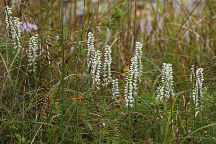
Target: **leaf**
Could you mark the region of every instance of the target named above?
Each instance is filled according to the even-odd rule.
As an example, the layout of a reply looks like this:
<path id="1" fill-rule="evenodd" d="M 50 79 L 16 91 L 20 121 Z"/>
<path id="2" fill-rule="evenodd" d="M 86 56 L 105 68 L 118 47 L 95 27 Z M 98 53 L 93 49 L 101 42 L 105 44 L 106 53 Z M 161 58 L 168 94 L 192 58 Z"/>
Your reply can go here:
<path id="1" fill-rule="evenodd" d="M 129 65 L 125 66 L 123 69 L 123 73 L 127 73 L 125 72 L 129 71 Z"/>

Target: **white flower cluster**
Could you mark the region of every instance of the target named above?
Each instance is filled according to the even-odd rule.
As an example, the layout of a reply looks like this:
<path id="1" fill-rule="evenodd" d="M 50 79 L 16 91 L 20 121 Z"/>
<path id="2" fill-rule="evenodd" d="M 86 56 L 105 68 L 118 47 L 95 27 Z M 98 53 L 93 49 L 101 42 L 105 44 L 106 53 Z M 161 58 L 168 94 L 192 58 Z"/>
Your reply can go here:
<path id="1" fill-rule="evenodd" d="M 132 107 L 134 106 L 134 102 L 135 98 L 137 95 L 137 86 L 139 73 L 138 66 L 138 58 L 136 55 L 131 59 L 131 63 L 130 68 L 126 76 L 126 84 L 125 88 L 124 95 L 126 101 L 126 105 Z"/>
<path id="2" fill-rule="evenodd" d="M 138 64 L 139 78 L 140 79 L 142 75 L 143 70 L 142 59 L 142 44 L 140 42 L 136 42 L 135 53 L 136 57 L 137 55 L 138 60 Z"/>
<path id="3" fill-rule="evenodd" d="M 10 32 L 10 30 L 13 24 L 12 18 L 11 14 L 12 14 L 11 8 L 8 6 L 6 6 L 5 9 L 5 13 L 6 17 L 5 18 L 6 24 L 6 28 L 8 32 L 9 34 Z"/>
<path id="4" fill-rule="evenodd" d="M 16 17 L 12 17 L 11 14 L 12 14 L 11 9 L 10 7 L 6 6 L 5 10 L 6 18 L 6 26 L 8 34 L 12 41 L 13 46 L 14 44 L 14 49 L 18 51 L 16 52 L 18 52 L 22 49 L 20 41 L 21 34 L 20 23 L 21 25 L 20 20 L 20 19 Z"/>
<path id="5" fill-rule="evenodd" d="M 99 85 L 100 83 L 100 77 L 101 63 L 101 53 L 98 49 L 94 54 L 94 57 L 92 61 L 92 69 L 91 73 L 93 77 L 93 86 L 94 84 Z"/>
<path id="6" fill-rule="evenodd" d="M 38 48 L 39 50 L 38 43 L 38 35 L 34 35 L 36 36 L 32 36 L 29 41 L 28 57 L 29 58 L 28 62 L 29 60 L 29 65 L 33 68 L 33 72 L 35 71 L 36 67 L 36 60 L 38 56 Z"/>
<path id="7" fill-rule="evenodd" d="M 94 45 L 94 36 L 90 31 L 88 34 L 87 46 L 88 50 L 87 55 L 87 61 L 88 69 L 91 71 L 89 71 L 93 78 L 93 85 L 96 84 L 96 85 L 100 85 L 100 81 L 101 65 L 101 55 L 102 55 L 100 51 L 98 49 L 96 52 Z"/>
<path id="8" fill-rule="evenodd" d="M 88 34 L 87 46 L 88 50 L 87 55 L 87 64 L 89 69 L 91 70 L 92 66 L 93 60 L 95 56 L 94 53 L 95 55 L 94 41 L 94 36 L 90 31 Z"/>
<path id="9" fill-rule="evenodd" d="M 193 101 L 195 105 L 196 108 L 199 104 L 199 100 L 203 98 L 202 88 L 203 86 L 203 79 L 204 81 L 203 74 L 203 68 L 197 68 L 195 71 L 194 64 L 191 68 L 192 74 L 191 72 L 190 78 L 190 82 L 192 85 L 192 90 L 193 88 L 192 93 Z"/>
<path id="10" fill-rule="evenodd" d="M 113 85 L 112 92 L 114 99 L 117 99 L 119 96 L 119 90 L 118 83 L 119 85 L 118 79 L 114 79 L 112 82 Z"/>
<path id="11" fill-rule="evenodd" d="M 173 85 L 173 73 L 172 64 L 167 63 L 163 63 L 162 70 L 162 76 L 161 80 L 162 84 L 158 87 L 157 91 L 157 95 L 156 100 L 161 101 L 165 98 L 168 99 L 175 96 Z"/>
<path id="12" fill-rule="evenodd" d="M 104 73 L 103 77 L 104 77 L 103 81 L 104 79 L 104 84 L 102 85 L 107 86 L 109 84 L 112 78 L 111 77 L 111 65 L 112 61 L 111 52 L 111 47 L 107 45 L 105 48 L 104 59 L 105 57 L 104 61 L 104 65 L 103 67 Z"/>

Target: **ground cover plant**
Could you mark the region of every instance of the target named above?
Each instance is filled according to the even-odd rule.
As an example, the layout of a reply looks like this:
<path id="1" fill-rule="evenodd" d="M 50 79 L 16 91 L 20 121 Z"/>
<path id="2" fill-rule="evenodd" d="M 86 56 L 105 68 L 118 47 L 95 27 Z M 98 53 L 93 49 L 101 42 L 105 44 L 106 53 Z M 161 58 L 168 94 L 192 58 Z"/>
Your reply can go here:
<path id="1" fill-rule="evenodd" d="M 2 0 L 0 6 L 0 143 L 104 143 L 108 144 L 123 143 L 216 143 L 216 44 L 215 40 L 216 26 L 216 3 L 212 0 L 87 0 L 78 0 L 70 1 L 62 0 L 16 1 Z"/>

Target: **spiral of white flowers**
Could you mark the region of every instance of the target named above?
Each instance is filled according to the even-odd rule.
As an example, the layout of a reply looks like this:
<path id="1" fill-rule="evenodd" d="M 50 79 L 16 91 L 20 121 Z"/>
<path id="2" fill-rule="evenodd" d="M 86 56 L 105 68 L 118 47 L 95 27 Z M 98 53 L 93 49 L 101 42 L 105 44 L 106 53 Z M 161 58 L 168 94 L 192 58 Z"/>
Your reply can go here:
<path id="1" fill-rule="evenodd" d="M 105 48 L 104 58 L 106 59 L 104 59 L 103 72 L 104 72 L 103 76 L 104 84 L 102 85 L 107 86 L 109 84 L 112 78 L 111 77 L 111 65 L 112 61 L 111 52 L 111 47 L 107 45 Z"/>
<path id="2" fill-rule="evenodd" d="M 162 73 L 161 84 L 157 89 L 157 95 L 156 100 L 160 101 L 164 98 L 169 99 L 167 98 L 174 97 L 175 95 L 173 85 L 173 73 L 172 64 L 164 63 L 163 64 L 162 69 Z"/>
<path id="3" fill-rule="evenodd" d="M 101 52 L 98 50 L 97 50 L 94 55 L 95 55 L 92 62 L 92 69 L 91 73 L 93 78 L 93 86 L 94 84 L 99 85 L 100 83 L 100 79 L 101 65 Z"/>
<path id="4" fill-rule="evenodd" d="M 21 49 L 21 45 L 20 40 L 21 34 L 20 23 L 20 19 L 16 17 L 14 17 L 12 31 L 12 35 L 13 43 L 15 47 L 16 50 L 17 48 L 19 52 Z"/>
<path id="5" fill-rule="evenodd" d="M 114 79 L 112 82 L 113 85 L 112 90 L 112 94 L 115 100 L 116 99 L 118 98 L 120 93 L 119 92 L 119 85 L 118 87 L 119 84 L 118 79 Z"/>
<path id="6" fill-rule="evenodd" d="M 199 102 L 203 97 L 203 95 L 202 90 L 204 77 L 203 76 L 203 68 L 197 68 L 195 72 L 195 69 L 194 64 L 191 68 L 191 72 L 192 70 L 190 77 L 190 82 L 192 85 L 192 95 L 193 101 L 195 105 L 196 109 L 198 107 L 199 103 Z"/>
<path id="7" fill-rule="evenodd" d="M 134 106 L 134 102 L 135 98 L 137 95 L 137 86 L 139 73 L 138 66 L 138 58 L 136 55 L 131 59 L 131 63 L 129 71 L 126 76 L 126 84 L 125 88 L 124 95 L 126 101 L 126 105 L 132 107 Z"/>
<path id="8" fill-rule="evenodd" d="M 92 67 L 92 63 L 95 55 L 93 54 L 95 54 L 94 41 L 94 36 L 90 31 L 88 34 L 87 46 L 88 50 L 87 55 L 87 61 L 88 69 L 91 69 Z"/>
<path id="9" fill-rule="evenodd" d="M 13 25 L 12 18 L 11 14 L 12 14 L 11 8 L 8 6 L 6 6 L 5 9 L 5 15 L 6 27 L 8 34 L 10 34 L 11 26 Z"/>
<path id="10" fill-rule="evenodd" d="M 38 48 L 39 50 L 38 43 L 38 35 L 34 35 L 36 36 L 32 36 L 29 41 L 28 57 L 29 58 L 28 62 L 29 60 L 29 65 L 33 68 L 33 72 L 34 72 L 36 68 L 36 63 L 37 65 L 36 60 L 38 56 Z"/>
<path id="11" fill-rule="evenodd" d="M 20 23 L 21 25 L 20 20 L 20 19 L 16 17 L 13 17 L 11 16 L 12 12 L 10 7 L 6 6 L 5 11 L 6 17 L 5 21 L 6 19 L 6 27 L 9 37 L 10 37 L 15 50 L 17 50 L 18 53 L 21 49 L 22 49 L 20 41 L 21 34 Z"/>
<path id="12" fill-rule="evenodd" d="M 135 51 L 135 55 L 136 55 L 138 60 L 138 64 L 139 78 L 140 79 L 142 75 L 143 70 L 142 59 L 142 44 L 140 42 L 136 42 Z"/>

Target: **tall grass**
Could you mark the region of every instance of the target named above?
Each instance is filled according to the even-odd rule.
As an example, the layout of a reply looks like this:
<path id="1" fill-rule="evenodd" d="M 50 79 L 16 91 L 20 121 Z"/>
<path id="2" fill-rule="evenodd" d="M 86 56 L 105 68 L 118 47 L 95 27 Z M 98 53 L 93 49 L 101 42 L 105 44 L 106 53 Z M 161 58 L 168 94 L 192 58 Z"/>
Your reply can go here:
<path id="1" fill-rule="evenodd" d="M 181 1 L 165 0 L 161 1 L 123 0 L 111 0 L 107 1 L 99 0 L 52 1 L 40 0 L 38 4 L 32 1 L 8 4 L 12 7 L 12 17 L 19 17 L 20 21 L 37 25 L 38 29 L 21 32 L 20 44 L 21 48 L 20 53 L 12 53 L 15 46 L 12 38 L 8 34 L 4 11 L 7 1 L 0 3 L 0 96 L 0 143 L 216 143 L 216 137 L 216 108 L 215 73 L 216 63 L 212 59 L 215 55 L 215 40 L 214 36 L 216 29 L 215 25 L 216 5 L 214 0 L 200 1 Z M 95 51 L 101 52 L 101 70 L 97 74 L 97 84 L 92 82 L 96 76 L 91 71 L 91 67 L 88 62 L 88 32 L 94 33 L 94 50 L 92 60 L 96 61 Z M 29 70 L 33 67 L 29 63 L 29 39 L 38 33 L 38 55 L 35 61 L 34 71 Z M 204 78 L 202 86 L 194 90 L 197 77 L 194 73 L 191 84 L 190 79 L 192 64 L 195 68 L 203 68 Z M 160 88 L 170 85 L 172 85 L 171 96 L 156 101 Z M 163 63 L 172 63 L 173 79 L 170 83 L 170 77 L 163 76 L 165 72 L 162 67 Z M 197 106 L 193 97 L 195 91 L 198 97 L 202 94 Z M 131 90 L 131 101 L 127 100 Z M 131 83 L 125 78 L 131 79 Z M 124 90 L 128 85 L 128 91 Z M 163 83 L 160 79 L 164 78 Z M 106 70 L 110 71 L 104 74 Z"/>

